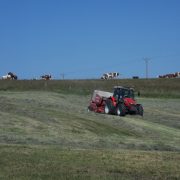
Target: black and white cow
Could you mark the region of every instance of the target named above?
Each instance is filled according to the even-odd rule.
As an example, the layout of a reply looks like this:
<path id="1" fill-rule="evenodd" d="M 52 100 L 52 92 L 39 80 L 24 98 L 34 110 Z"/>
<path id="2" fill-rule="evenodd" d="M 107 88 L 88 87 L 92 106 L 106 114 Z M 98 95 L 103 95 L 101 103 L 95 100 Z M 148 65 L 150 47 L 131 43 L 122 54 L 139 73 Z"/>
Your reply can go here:
<path id="1" fill-rule="evenodd" d="M 17 80 L 18 79 L 17 75 L 11 72 L 10 72 L 6 75 L 2 76 L 2 79 L 7 80 L 5 79 L 9 80 L 7 79 L 12 80 Z"/>
<path id="2" fill-rule="evenodd" d="M 107 79 L 105 80 L 109 79 L 113 79 L 119 76 L 119 73 L 117 72 L 112 72 L 108 73 L 102 74 L 104 75 L 100 78 L 103 79 Z"/>
<path id="3" fill-rule="evenodd" d="M 11 72 L 9 72 L 8 75 L 10 75 L 13 80 L 17 80 L 18 79 L 17 75 Z"/>
<path id="4" fill-rule="evenodd" d="M 51 80 L 51 78 L 52 78 L 50 74 L 49 75 L 45 74 L 47 75 L 42 75 L 41 78 L 43 80 Z"/>

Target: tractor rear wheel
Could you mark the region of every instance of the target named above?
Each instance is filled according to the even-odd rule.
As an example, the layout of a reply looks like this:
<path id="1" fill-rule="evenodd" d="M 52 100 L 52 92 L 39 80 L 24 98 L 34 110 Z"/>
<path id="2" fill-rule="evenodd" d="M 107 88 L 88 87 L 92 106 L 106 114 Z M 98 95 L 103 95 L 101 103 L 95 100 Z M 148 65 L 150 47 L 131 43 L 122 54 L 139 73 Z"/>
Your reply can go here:
<path id="1" fill-rule="evenodd" d="M 144 112 L 143 108 L 141 104 L 139 104 L 137 108 L 138 112 L 139 115 L 143 116 L 143 112 Z"/>
<path id="2" fill-rule="evenodd" d="M 116 109 L 116 115 L 121 116 L 125 116 L 125 110 L 126 112 L 124 104 L 119 104 Z"/>
<path id="3" fill-rule="evenodd" d="M 111 114 L 113 110 L 113 105 L 111 100 L 109 99 L 107 99 L 105 105 L 105 109 L 104 110 L 105 114 Z"/>

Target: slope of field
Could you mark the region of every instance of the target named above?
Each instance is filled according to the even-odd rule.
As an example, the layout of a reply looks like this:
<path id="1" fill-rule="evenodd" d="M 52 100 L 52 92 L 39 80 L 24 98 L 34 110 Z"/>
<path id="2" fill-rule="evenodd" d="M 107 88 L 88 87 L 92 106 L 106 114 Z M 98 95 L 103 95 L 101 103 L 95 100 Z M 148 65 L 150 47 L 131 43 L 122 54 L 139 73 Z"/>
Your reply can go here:
<path id="1" fill-rule="evenodd" d="M 78 179 L 144 179 L 178 179 L 180 176 L 180 114 L 179 110 L 180 106 L 180 99 L 139 98 L 138 101 L 143 104 L 145 110 L 144 117 L 129 115 L 122 117 L 94 113 L 86 111 L 90 99 L 90 95 L 69 94 L 60 92 L 40 91 L 0 91 L 0 157 L 1 161 L 0 166 L 0 178 L 5 179 Z"/>
<path id="2" fill-rule="evenodd" d="M 180 104 L 180 100 L 160 99 L 146 99 L 142 98 L 138 101 L 143 104 L 145 109 L 145 113 L 144 117 L 129 115 L 125 117 L 121 117 L 101 114 L 96 114 L 92 112 L 87 112 L 87 106 L 91 97 L 76 95 L 70 95 L 48 92 L 1 92 L 0 105 L 1 112 L 0 110 L 1 121 L 0 125 L 1 129 L 1 134 L 0 139 L 1 143 L 20 144 L 48 144 L 61 145 L 62 147 L 77 148 L 121 148 L 149 150 L 159 149 L 166 150 L 180 150 L 180 146 L 179 142 L 180 136 L 179 132 L 180 124 L 180 115 L 179 110 Z"/>

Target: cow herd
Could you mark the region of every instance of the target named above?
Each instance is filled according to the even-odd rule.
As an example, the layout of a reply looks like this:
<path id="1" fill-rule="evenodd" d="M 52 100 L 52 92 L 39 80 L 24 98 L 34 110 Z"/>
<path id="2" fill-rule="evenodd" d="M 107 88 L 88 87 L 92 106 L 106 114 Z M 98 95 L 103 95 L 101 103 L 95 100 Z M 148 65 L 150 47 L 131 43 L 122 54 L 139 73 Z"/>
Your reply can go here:
<path id="1" fill-rule="evenodd" d="M 106 73 L 102 75 L 101 79 L 105 79 L 105 80 L 109 79 L 113 79 L 118 77 L 119 75 L 119 73 L 117 72 L 109 72 L 111 73 Z"/>
<path id="2" fill-rule="evenodd" d="M 15 74 L 11 72 L 8 72 L 7 75 L 2 76 L 2 78 L 0 79 L 5 80 L 17 80 L 18 78 L 19 77 Z M 40 79 L 38 80 L 51 80 L 52 78 L 53 77 L 49 74 L 47 74 L 40 76 Z M 34 79 L 32 80 L 36 80 L 38 79 Z"/>
<path id="3" fill-rule="evenodd" d="M 118 77 L 119 75 L 119 73 L 117 72 L 109 72 L 111 73 L 106 73 L 102 75 L 101 79 L 105 79 L 105 80 L 109 79 L 113 79 Z M 10 72 L 6 75 L 2 76 L 2 79 L 5 80 L 16 80 L 18 79 L 17 75 L 13 74 L 15 73 Z M 40 76 L 40 79 L 37 78 L 35 79 L 32 80 L 51 80 L 52 78 L 53 77 L 49 74 L 45 74 L 45 75 Z"/>
<path id="4" fill-rule="evenodd" d="M 163 75 L 159 75 L 158 78 L 180 78 L 180 72 L 174 72 L 176 73 L 172 73 Z"/>
<path id="5" fill-rule="evenodd" d="M 110 79 L 114 79 L 118 77 L 119 75 L 119 73 L 117 72 L 110 72 L 108 73 L 104 73 L 101 77 L 101 79 L 106 80 Z M 19 77 L 15 74 L 11 72 L 8 72 L 7 75 L 2 76 L 2 79 L 5 80 L 17 80 L 18 78 Z M 163 75 L 159 75 L 158 78 L 180 78 L 180 72 L 175 72 L 177 73 L 172 73 Z M 47 74 L 40 76 L 40 78 L 38 79 L 34 79 L 37 80 L 51 80 L 52 78 L 51 74 Z M 133 76 L 133 79 L 139 79 L 139 77 L 137 76 Z"/>

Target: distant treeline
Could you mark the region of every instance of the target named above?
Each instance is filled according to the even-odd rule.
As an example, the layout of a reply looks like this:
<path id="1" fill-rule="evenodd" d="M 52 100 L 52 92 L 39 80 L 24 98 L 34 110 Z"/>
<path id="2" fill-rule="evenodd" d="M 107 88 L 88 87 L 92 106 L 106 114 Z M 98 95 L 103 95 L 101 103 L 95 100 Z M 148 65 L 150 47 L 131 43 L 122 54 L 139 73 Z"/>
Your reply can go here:
<path id="1" fill-rule="evenodd" d="M 145 97 L 161 97 L 180 98 L 180 78 L 175 78 L 177 79 L 125 79 L 101 80 L 51 80 L 47 81 L 43 80 L 19 80 L 15 81 L 11 80 L 0 80 L 0 91 L 34 91 L 32 90 L 39 91 L 47 91 L 60 92 L 64 93 L 88 95 L 92 94 L 93 90 L 96 89 L 113 92 L 113 86 L 118 85 L 130 87 L 134 87 L 136 92 L 140 92 L 140 96 Z"/>

